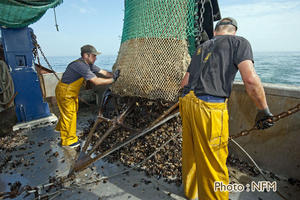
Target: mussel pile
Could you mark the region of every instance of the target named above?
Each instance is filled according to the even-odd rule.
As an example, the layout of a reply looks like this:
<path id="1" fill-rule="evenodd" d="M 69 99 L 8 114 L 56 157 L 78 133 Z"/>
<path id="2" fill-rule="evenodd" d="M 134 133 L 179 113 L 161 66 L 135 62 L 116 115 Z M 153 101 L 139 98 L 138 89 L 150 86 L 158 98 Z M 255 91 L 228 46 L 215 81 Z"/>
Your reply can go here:
<path id="1" fill-rule="evenodd" d="M 126 166 L 131 167 L 135 166 L 141 162 L 155 151 L 175 134 L 181 131 L 181 121 L 180 117 L 172 119 L 159 127 L 118 150 L 106 158 L 107 161 L 112 162 L 120 161 L 122 163 Z M 181 182 L 181 148 L 182 138 L 180 136 L 170 142 L 151 158 L 138 167 L 139 170 L 144 170 L 147 175 L 156 177 L 158 179 L 162 177 L 168 182 L 174 182 L 179 185 Z M 136 101 L 134 109 L 128 115 L 124 120 L 124 124 L 128 125 L 130 128 L 143 130 L 147 127 L 166 110 L 172 106 L 170 103 L 154 101 L 138 98 Z M 112 132 L 97 149 L 98 153 L 103 152 L 123 142 L 132 135 L 136 133 L 122 127 Z M 92 143 L 95 144 L 112 124 L 105 122 L 101 122 L 98 126 L 96 131 L 92 139 Z M 117 115 L 117 110 L 120 113 L 126 109 L 125 103 L 132 100 L 128 98 L 118 98 L 116 111 L 110 111 L 110 113 L 103 113 L 112 118 Z M 82 137 L 83 141 L 87 137 L 88 133 L 94 122 L 91 120 L 89 128 L 86 128 Z"/>
<path id="2" fill-rule="evenodd" d="M 12 161 L 12 156 L 9 154 L 12 152 L 16 151 L 25 150 L 26 148 L 22 146 L 22 147 L 17 148 L 17 146 L 21 144 L 25 141 L 27 140 L 27 136 L 17 134 L 20 133 L 17 131 L 3 137 L 0 137 L 0 174 L 1 174 L 3 169 L 7 166 L 8 166 L 10 160 L 11 168 L 14 168 L 21 164 L 22 164 L 21 159 Z"/>

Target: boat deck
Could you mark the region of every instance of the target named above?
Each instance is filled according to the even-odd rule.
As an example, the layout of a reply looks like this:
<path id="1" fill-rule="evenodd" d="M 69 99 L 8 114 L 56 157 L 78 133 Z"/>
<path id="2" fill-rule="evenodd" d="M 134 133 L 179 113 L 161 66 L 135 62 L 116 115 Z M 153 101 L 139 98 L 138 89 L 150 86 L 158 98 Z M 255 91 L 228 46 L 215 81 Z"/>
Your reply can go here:
<path id="1" fill-rule="evenodd" d="M 14 135 L 6 136 L 10 138 L 5 144 L 0 144 L 1 154 L 12 159 L 5 163 L 1 159 L 0 166 L 0 193 L 9 191 L 12 183 L 19 181 L 24 185 L 36 186 L 47 183 L 51 177 L 62 177 L 67 175 L 72 164 L 76 151 L 69 148 L 62 148 L 59 144 L 60 139 L 59 133 L 54 131 L 54 125 L 45 127 L 23 130 Z M 49 199 L 79 199 L 100 200 L 109 199 L 113 200 L 128 199 L 134 200 L 139 199 L 171 199 L 178 200 L 185 199 L 182 185 L 179 186 L 174 183 L 166 183 L 163 178 L 150 177 L 145 175 L 143 171 L 131 170 L 127 173 L 120 174 L 106 180 L 96 181 L 105 176 L 111 176 L 128 168 L 119 163 L 110 163 L 100 160 L 95 163 L 83 171 L 77 174 L 72 184 L 65 185 L 65 190 L 60 190 L 56 196 L 49 196 Z M 277 181 L 277 186 L 281 193 L 289 199 L 299 199 L 300 191 L 300 186 L 298 182 L 295 183 L 279 176 L 274 176 L 270 181 Z M 274 192 L 250 192 L 244 191 L 242 192 L 230 193 L 230 200 L 278 200 L 282 199 Z M 262 176 L 258 176 L 254 177 L 240 171 L 239 167 L 229 167 L 230 179 L 231 183 L 240 183 L 245 185 L 253 181 L 257 182 L 264 180 Z M 79 113 L 77 130 L 79 134 L 84 128 L 88 126 L 88 120 L 95 118 L 96 114 L 90 112 L 89 108 L 82 108 Z M 35 199 L 33 194 L 25 198 L 23 194 L 14 199 Z M 48 194 L 55 192 L 53 188 Z"/>

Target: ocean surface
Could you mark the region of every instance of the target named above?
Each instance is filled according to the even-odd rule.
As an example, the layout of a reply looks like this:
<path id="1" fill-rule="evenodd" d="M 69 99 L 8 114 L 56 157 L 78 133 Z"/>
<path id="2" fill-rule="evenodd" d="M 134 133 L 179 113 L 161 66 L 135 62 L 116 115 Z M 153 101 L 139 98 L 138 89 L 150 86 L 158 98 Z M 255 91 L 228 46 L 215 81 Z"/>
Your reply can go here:
<path id="1" fill-rule="evenodd" d="M 295 85 L 300 86 L 300 52 L 254 52 L 254 57 L 255 67 L 257 74 L 261 77 L 262 82 L 269 83 L 284 84 Z M 53 57 L 47 57 L 49 62 L 55 71 L 60 72 L 64 72 L 68 64 L 72 61 L 80 57 L 81 56 L 66 56 L 64 57 L 57 56 Z M 112 67 L 116 60 L 117 55 L 102 55 L 98 56 L 95 64 L 101 68 L 106 70 L 111 71 Z M 43 59 L 41 59 L 41 64 L 46 67 L 48 66 Z M 242 80 L 239 72 L 236 77 L 236 80 Z"/>

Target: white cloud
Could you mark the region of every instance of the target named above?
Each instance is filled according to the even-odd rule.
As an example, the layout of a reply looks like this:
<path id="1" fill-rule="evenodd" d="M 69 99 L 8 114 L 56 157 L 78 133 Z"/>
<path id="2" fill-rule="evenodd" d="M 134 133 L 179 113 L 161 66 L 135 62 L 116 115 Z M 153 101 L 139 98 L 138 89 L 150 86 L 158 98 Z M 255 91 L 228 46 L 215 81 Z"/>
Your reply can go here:
<path id="1" fill-rule="evenodd" d="M 297 20 L 300 19 L 300 2 L 290 1 L 276 1 L 278 2 L 270 1 L 263 1 L 256 3 L 251 3 L 237 5 L 223 6 L 220 4 L 221 13 L 222 17 L 230 16 L 236 18 L 239 27 L 238 34 L 247 38 L 251 43 L 255 51 L 300 51 L 300 37 L 295 37 L 300 31 L 300 22 Z"/>
<path id="2" fill-rule="evenodd" d="M 81 8 L 79 9 L 80 13 L 81 13 L 85 14 L 87 11 L 85 8 Z"/>
<path id="3" fill-rule="evenodd" d="M 77 9 L 79 13 L 84 14 L 88 13 L 89 14 L 95 14 L 96 10 L 95 8 L 90 7 L 86 5 L 81 4 L 80 6 L 76 4 L 72 4 L 72 6 L 76 11 Z M 87 0 L 82 0 L 85 1 L 87 2 Z"/>

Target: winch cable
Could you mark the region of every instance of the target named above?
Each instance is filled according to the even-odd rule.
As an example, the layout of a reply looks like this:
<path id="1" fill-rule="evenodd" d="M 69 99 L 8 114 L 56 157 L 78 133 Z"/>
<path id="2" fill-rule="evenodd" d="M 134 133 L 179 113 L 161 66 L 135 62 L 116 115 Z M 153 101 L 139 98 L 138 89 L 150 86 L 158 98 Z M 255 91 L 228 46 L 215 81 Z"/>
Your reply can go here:
<path id="1" fill-rule="evenodd" d="M 2 101 L 0 98 L 0 105 L 6 106 L 7 105 L 11 102 L 12 102 L 15 96 L 15 94 L 13 80 L 9 71 L 9 69 L 6 63 L 5 62 L 0 60 L 0 86 L 1 92 L 0 90 L 0 95 L 2 95 Z"/>
<path id="2" fill-rule="evenodd" d="M 59 28 L 58 27 L 56 14 L 55 7 L 53 9 L 54 13 L 55 25 L 57 31 L 59 31 Z"/>
<path id="3" fill-rule="evenodd" d="M 230 138 L 229 141 L 231 141 L 245 154 L 254 165 L 258 170 L 259 172 L 265 180 L 265 181 L 269 181 L 263 173 L 263 171 L 261 169 L 254 160 L 247 152 L 243 147 L 242 149 L 242 146 L 238 144 L 235 140 Z M 280 193 L 278 189 L 275 191 L 282 199 L 287 200 L 288 200 L 285 196 Z"/>

